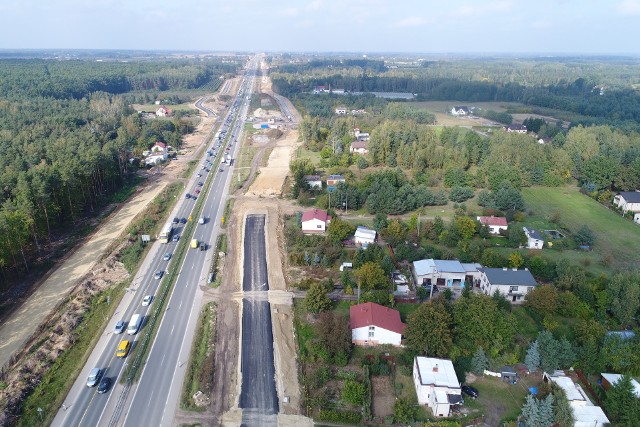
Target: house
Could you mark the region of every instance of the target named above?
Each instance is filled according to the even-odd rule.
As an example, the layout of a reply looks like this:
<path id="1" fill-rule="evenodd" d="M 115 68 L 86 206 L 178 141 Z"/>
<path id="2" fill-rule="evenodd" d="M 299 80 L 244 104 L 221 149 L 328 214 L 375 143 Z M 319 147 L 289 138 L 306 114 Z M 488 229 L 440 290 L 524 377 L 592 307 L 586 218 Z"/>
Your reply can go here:
<path id="1" fill-rule="evenodd" d="M 369 244 L 374 244 L 376 236 L 376 231 L 363 226 L 358 226 L 354 235 L 355 243 L 356 245 L 360 245 L 364 248 L 367 248 Z"/>
<path id="2" fill-rule="evenodd" d="M 631 192 L 621 192 L 617 194 L 614 198 L 614 204 L 620 208 L 624 212 L 630 211 L 636 213 L 636 212 L 640 213 L 640 191 L 635 191 Z M 635 223 L 635 217 L 634 220 Z"/>
<path id="3" fill-rule="evenodd" d="M 327 86 L 316 86 L 316 87 L 313 91 L 314 94 L 324 93 L 329 91 L 327 88 Z"/>
<path id="4" fill-rule="evenodd" d="M 506 131 L 512 133 L 517 133 L 526 134 L 527 132 L 527 128 L 525 125 L 519 124 L 512 124 L 506 127 Z"/>
<path id="5" fill-rule="evenodd" d="M 163 105 L 159 107 L 159 108 L 156 112 L 156 116 L 161 117 L 171 116 L 172 115 L 172 111 Z"/>
<path id="6" fill-rule="evenodd" d="M 331 220 L 331 218 L 326 211 L 318 209 L 311 209 L 303 213 L 301 220 L 302 232 L 306 234 L 323 233 L 325 232 L 327 227 Z"/>
<path id="7" fill-rule="evenodd" d="M 356 345 L 364 346 L 390 344 L 396 346 L 400 346 L 403 332 L 406 326 L 400 319 L 400 315 L 399 311 L 371 302 L 355 305 L 350 307 L 350 325 L 352 332 L 352 342 Z"/>
<path id="8" fill-rule="evenodd" d="M 368 153 L 368 143 L 365 141 L 359 141 L 359 140 L 351 143 L 349 151 L 353 154 L 353 153 L 363 155 Z"/>
<path id="9" fill-rule="evenodd" d="M 623 375 L 610 373 L 601 373 L 603 387 L 607 390 L 621 379 L 622 379 Z M 640 383 L 633 378 L 631 378 L 631 382 L 635 396 L 640 399 Z"/>
<path id="10" fill-rule="evenodd" d="M 358 132 L 358 133 L 356 136 L 357 141 L 369 141 L 370 139 L 370 134 L 366 132 Z"/>
<path id="11" fill-rule="evenodd" d="M 462 403 L 461 389 L 451 360 L 446 359 L 432 358 L 422 356 L 418 356 L 414 358 L 413 375 L 414 384 L 419 404 L 428 406 L 436 417 L 448 417 L 451 412 L 451 406 Z"/>
<path id="12" fill-rule="evenodd" d="M 538 143 L 541 144 L 550 144 L 552 142 L 552 138 L 548 137 L 542 137 L 538 138 Z"/>
<path id="13" fill-rule="evenodd" d="M 591 402 L 586 393 L 579 384 L 574 383 L 572 379 L 568 377 L 561 371 L 557 371 L 552 374 L 543 373 L 543 380 L 547 382 L 551 381 L 564 391 L 574 416 L 574 427 L 604 427 L 610 422 L 602 409 Z"/>
<path id="14" fill-rule="evenodd" d="M 332 175 L 327 176 L 326 183 L 327 183 L 327 187 L 335 187 L 340 183 L 344 183 L 346 182 L 345 178 L 342 175 L 336 174 Z"/>
<path id="15" fill-rule="evenodd" d="M 470 114 L 468 107 L 464 106 L 454 106 L 451 111 L 451 114 L 455 116 L 465 116 Z"/>
<path id="16" fill-rule="evenodd" d="M 456 294 L 460 294 L 464 288 L 465 282 L 473 283 L 475 278 L 479 277 L 476 270 L 478 264 L 466 264 L 467 268 L 457 260 L 442 260 L 426 259 L 413 262 L 413 269 L 415 284 L 430 287 L 433 283 L 436 287 L 434 291 L 449 289 Z"/>
<path id="17" fill-rule="evenodd" d="M 318 175 L 306 175 L 305 174 L 304 179 L 307 183 L 310 189 L 322 189 L 322 181 L 320 176 Z"/>
<path id="18" fill-rule="evenodd" d="M 158 141 L 151 147 L 150 151 L 153 152 L 161 152 L 159 153 L 167 152 L 167 146 L 165 143 Z"/>
<path id="19" fill-rule="evenodd" d="M 168 154 L 164 153 L 162 154 L 152 155 L 145 158 L 145 165 L 148 166 L 155 166 L 167 160 L 167 155 Z"/>
<path id="20" fill-rule="evenodd" d="M 542 236 L 536 230 L 532 229 L 528 229 L 524 226 L 523 229 L 527 238 L 527 248 L 532 249 L 542 249 L 544 245 L 544 240 Z"/>
<path id="21" fill-rule="evenodd" d="M 396 287 L 396 291 L 394 291 L 394 295 L 408 295 L 409 291 L 409 282 L 406 276 L 399 271 L 396 270 L 391 273 L 391 277 L 393 282 Z"/>
<path id="22" fill-rule="evenodd" d="M 346 115 L 347 113 L 347 108 L 343 106 L 340 106 L 335 109 L 335 114 L 340 115 Z"/>
<path id="23" fill-rule="evenodd" d="M 506 218 L 502 217 L 488 216 L 478 216 L 477 219 L 482 225 L 489 227 L 490 234 L 500 234 L 500 230 L 506 231 L 508 228 L 508 224 Z"/>
<path id="24" fill-rule="evenodd" d="M 481 291 L 487 295 L 492 295 L 497 291 L 508 299 L 513 303 L 520 303 L 524 301 L 524 297 L 538 285 L 532 274 L 526 269 L 522 270 L 503 268 L 480 268 L 480 280 L 479 287 Z"/>

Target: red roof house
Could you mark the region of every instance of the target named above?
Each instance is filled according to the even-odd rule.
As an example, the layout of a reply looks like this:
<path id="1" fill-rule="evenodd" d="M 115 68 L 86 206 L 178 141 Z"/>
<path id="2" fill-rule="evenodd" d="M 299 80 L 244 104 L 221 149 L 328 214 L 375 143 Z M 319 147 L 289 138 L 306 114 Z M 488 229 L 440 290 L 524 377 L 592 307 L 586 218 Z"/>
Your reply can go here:
<path id="1" fill-rule="evenodd" d="M 490 233 L 495 234 L 499 234 L 501 230 L 507 230 L 508 226 L 507 220 L 503 217 L 487 216 L 478 216 L 477 219 L 482 225 L 489 227 Z"/>
<path id="2" fill-rule="evenodd" d="M 167 150 L 167 145 L 163 142 L 157 141 L 151 148 L 151 152 L 166 152 Z"/>
<path id="3" fill-rule="evenodd" d="M 301 221 L 302 229 L 303 233 L 313 234 L 314 233 L 321 233 L 325 232 L 327 227 L 331 220 L 331 216 L 328 215 L 326 211 L 319 209 L 311 209 L 303 213 Z"/>
<path id="4" fill-rule="evenodd" d="M 403 332 L 406 326 L 400 319 L 400 313 L 396 310 L 375 303 L 370 302 L 356 305 L 350 307 L 350 326 L 352 330 L 352 342 L 357 345 L 374 345 L 391 344 L 396 346 L 400 346 Z"/>

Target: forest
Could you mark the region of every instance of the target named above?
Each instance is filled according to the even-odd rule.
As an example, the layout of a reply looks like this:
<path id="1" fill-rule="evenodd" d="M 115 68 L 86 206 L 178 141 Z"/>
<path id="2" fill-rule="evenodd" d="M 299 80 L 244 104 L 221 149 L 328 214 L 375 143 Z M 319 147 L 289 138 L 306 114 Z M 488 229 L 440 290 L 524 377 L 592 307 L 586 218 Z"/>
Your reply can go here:
<path id="1" fill-rule="evenodd" d="M 66 61 L 34 59 L 8 59 L 0 61 L 0 234 L 0 291 L 29 272 L 35 260 L 47 253 L 46 247 L 84 217 L 93 215 L 127 184 L 132 185 L 135 169 L 128 160 L 159 140 L 179 147 L 182 134 L 189 128 L 179 119 L 146 121 L 130 109 L 125 98 L 134 91 L 139 94 L 195 89 L 220 80 L 221 75 L 236 72 L 237 63 L 225 63 L 221 61 L 151 60 L 123 62 L 97 62 L 91 59 Z"/>

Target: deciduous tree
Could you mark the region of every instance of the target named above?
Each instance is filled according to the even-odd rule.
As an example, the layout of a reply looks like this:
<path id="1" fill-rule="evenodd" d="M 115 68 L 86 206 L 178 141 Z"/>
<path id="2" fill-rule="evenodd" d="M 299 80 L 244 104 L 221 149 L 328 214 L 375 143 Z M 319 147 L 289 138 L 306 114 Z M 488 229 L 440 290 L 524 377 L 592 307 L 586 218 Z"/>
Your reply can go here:
<path id="1" fill-rule="evenodd" d="M 407 326 L 404 333 L 406 345 L 411 349 L 417 352 L 425 354 L 429 356 L 442 357 L 446 357 L 453 344 L 452 325 L 452 319 L 444 303 L 438 299 L 420 304 L 418 309 L 409 315 Z"/>

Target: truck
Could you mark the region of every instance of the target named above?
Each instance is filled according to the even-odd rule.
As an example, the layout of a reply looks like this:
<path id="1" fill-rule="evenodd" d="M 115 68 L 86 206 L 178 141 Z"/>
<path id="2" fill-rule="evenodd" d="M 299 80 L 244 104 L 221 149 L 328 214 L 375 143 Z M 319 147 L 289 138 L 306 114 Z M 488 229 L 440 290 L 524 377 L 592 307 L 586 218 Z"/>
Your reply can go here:
<path id="1" fill-rule="evenodd" d="M 142 324 L 143 318 L 141 314 L 134 314 L 131 319 L 128 325 L 127 332 L 127 334 L 132 335 L 136 334 L 139 330 Z"/>
<path id="2" fill-rule="evenodd" d="M 231 155 L 229 154 L 226 155 L 226 160 L 229 165 L 231 165 L 232 161 Z"/>
<path id="3" fill-rule="evenodd" d="M 170 222 L 164 226 L 159 236 L 159 239 L 160 243 L 168 243 L 171 237 L 171 236 L 173 229 L 173 224 Z"/>
<path id="4" fill-rule="evenodd" d="M 195 249 L 198 248 L 199 244 L 198 239 L 195 239 L 195 238 L 191 240 L 190 247 Z"/>

